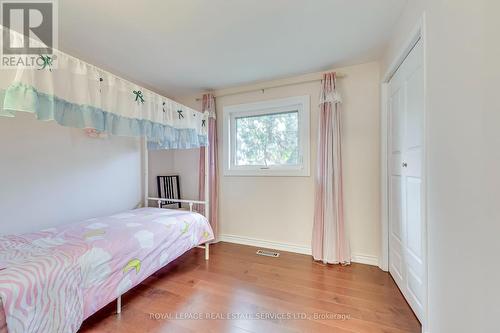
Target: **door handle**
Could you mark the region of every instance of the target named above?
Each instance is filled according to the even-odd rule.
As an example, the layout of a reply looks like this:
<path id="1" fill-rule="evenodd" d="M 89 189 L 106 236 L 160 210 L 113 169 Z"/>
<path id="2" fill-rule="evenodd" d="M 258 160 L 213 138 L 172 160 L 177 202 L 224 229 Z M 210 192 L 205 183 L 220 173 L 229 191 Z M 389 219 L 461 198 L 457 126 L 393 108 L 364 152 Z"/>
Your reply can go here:
<path id="1" fill-rule="evenodd" d="M 406 168 L 408 165 L 406 162 L 403 162 L 402 165 L 402 167 Z"/>

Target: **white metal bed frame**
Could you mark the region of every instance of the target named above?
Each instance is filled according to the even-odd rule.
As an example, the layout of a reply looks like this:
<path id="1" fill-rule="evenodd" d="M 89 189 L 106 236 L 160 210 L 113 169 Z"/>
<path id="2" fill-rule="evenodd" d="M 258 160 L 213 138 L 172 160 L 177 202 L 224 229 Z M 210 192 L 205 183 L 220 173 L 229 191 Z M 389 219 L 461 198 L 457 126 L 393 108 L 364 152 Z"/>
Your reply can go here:
<path id="1" fill-rule="evenodd" d="M 209 153 L 208 144 L 205 148 L 205 201 L 193 200 L 177 199 L 163 198 L 149 197 L 148 193 L 149 189 L 148 156 L 147 140 L 143 137 L 142 141 L 143 179 L 144 184 L 143 203 L 143 207 L 149 207 L 149 201 L 156 201 L 158 208 L 162 208 L 161 205 L 162 201 L 185 203 L 189 204 L 189 208 L 192 213 L 193 209 L 193 204 L 205 205 L 204 215 L 208 219 L 209 217 L 210 210 L 209 201 Z M 203 245 L 197 246 L 197 248 L 202 248 L 205 252 L 205 260 L 209 260 L 209 244 L 208 242 Z M 121 315 L 121 308 L 122 304 L 120 295 L 117 299 L 117 304 L 116 313 Z"/>

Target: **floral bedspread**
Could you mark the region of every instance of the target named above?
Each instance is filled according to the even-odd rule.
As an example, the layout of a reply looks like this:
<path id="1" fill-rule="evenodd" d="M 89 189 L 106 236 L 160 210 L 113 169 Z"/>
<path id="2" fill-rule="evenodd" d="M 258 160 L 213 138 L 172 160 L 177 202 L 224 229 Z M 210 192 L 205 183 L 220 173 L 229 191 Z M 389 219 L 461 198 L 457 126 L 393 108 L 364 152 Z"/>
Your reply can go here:
<path id="1" fill-rule="evenodd" d="M 154 208 L 142 208 L 106 217 L 90 219 L 82 222 L 58 227 L 23 235 L 0 236 L 0 333 L 63 332 L 77 332 L 83 320 L 98 310 L 141 282 L 156 271 L 192 248 L 213 239 L 213 232 L 206 218 L 199 214 L 184 211 Z"/>

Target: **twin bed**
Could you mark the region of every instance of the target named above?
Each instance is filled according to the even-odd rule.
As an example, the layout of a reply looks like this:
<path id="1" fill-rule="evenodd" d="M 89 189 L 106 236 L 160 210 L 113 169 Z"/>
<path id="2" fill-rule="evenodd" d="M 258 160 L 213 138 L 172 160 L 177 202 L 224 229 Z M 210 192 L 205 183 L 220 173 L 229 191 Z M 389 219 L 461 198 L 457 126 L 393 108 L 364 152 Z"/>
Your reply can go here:
<path id="1" fill-rule="evenodd" d="M 153 208 L 141 208 L 110 216 L 91 219 L 81 222 L 22 235 L 0 236 L 0 333 L 49 332 L 76 332 L 84 320 L 103 307 L 116 299 L 118 303 L 117 312 L 120 312 L 121 295 L 142 282 L 156 271 L 194 247 L 205 244 L 205 256 L 208 260 L 208 242 L 214 238 L 212 230 L 206 218 L 200 214 L 188 211 Z"/>
<path id="2" fill-rule="evenodd" d="M 208 260 L 209 241 L 213 239 L 213 232 L 207 219 L 199 214 L 192 212 L 193 203 L 205 205 L 205 215 L 210 217 L 210 186 L 215 181 L 210 169 L 209 149 L 205 149 L 204 161 L 199 161 L 205 175 L 204 195 L 205 201 L 188 201 L 191 211 L 181 211 L 156 208 L 144 208 L 24 235 L 0 236 L 0 333 L 63 332 L 76 332 L 84 319 L 115 299 L 120 313 L 121 295 L 141 282 L 153 273 L 193 247 L 205 244 L 205 256 Z M 143 193 L 148 194 L 148 149 L 188 149 L 209 147 L 216 136 L 208 135 L 215 116 L 213 96 L 204 100 L 202 113 L 53 48 L 49 54 L 40 55 L 34 67 L 19 66 L 3 70 L 0 80 L 0 117 L 14 118 L 18 112 L 32 113 L 39 120 L 56 122 L 61 126 L 82 129 L 98 138 L 103 134 L 141 138 L 144 182 Z M 30 38 L 0 25 L 0 33 L 8 34 L 13 42 L 20 45 Z M 161 203 L 162 199 L 144 197 L 144 204 L 151 200 Z M 30 40 L 36 46 L 40 41 Z M 41 60 L 44 65 L 38 68 Z"/>

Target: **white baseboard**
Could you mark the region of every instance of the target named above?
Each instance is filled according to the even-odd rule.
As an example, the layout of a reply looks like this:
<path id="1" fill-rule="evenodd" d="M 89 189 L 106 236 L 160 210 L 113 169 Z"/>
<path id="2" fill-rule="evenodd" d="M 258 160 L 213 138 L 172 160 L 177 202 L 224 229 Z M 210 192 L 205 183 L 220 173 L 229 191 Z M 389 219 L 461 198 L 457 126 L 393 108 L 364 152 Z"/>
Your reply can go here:
<path id="1" fill-rule="evenodd" d="M 356 254 L 352 253 L 354 254 L 351 254 L 351 261 L 357 263 L 370 265 L 377 266 L 379 265 L 379 260 L 377 256 L 370 255 Z"/>
<path id="2" fill-rule="evenodd" d="M 218 240 L 225 242 L 238 244 L 271 249 L 285 251 L 307 255 L 311 255 L 312 251 L 310 247 L 301 246 L 292 244 L 270 241 L 247 237 L 238 236 L 234 235 L 223 234 L 218 236 Z M 352 254 L 351 257 L 352 262 L 370 265 L 378 266 L 378 256 L 356 254 Z"/>
<path id="3" fill-rule="evenodd" d="M 224 234 L 219 236 L 218 240 L 226 242 L 252 246 L 291 252 L 302 254 L 311 255 L 311 248 L 307 247 L 301 246 L 285 243 L 263 240 L 253 238 L 245 237 Z"/>

